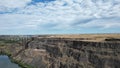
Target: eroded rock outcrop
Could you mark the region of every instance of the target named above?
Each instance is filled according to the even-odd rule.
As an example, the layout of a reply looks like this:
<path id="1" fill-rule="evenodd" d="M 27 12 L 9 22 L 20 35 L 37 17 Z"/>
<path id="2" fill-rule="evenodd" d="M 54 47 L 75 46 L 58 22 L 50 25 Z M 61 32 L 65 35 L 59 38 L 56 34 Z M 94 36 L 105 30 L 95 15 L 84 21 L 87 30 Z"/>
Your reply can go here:
<path id="1" fill-rule="evenodd" d="M 13 58 L 14 59 L 33 66 L 33 67 L 40 68 L 120 68 L 120 43 L 118 42 L 109 42 L 104 41 L 104 42 L 83 41 L 79 39 L 75 40 L 77 39 L 61 38 L 33 38 L 35 39 L 31 41 L 27 44 L 25 44 L 25 46 L 22 46 L 18 44 L 13 44 L 9 46 L 1 47 L 0 50 L 2 51 L 6 51 L 6 48 L 12 54 Z M 25 48 L 23 47 L 27 46 L 27 48 Z"/>

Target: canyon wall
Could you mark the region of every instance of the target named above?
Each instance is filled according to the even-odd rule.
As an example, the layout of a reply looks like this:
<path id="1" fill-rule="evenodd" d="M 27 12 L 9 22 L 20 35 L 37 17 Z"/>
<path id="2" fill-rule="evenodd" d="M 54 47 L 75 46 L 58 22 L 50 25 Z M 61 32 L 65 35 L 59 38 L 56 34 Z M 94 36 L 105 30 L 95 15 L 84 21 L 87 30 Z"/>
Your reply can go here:
<path id="1" fill-rule="evenodd" d="M 4 46 L 0 47 L 0 51 L 2 52 L 6 52 L 6 51 L 11 53 L 11 57 L 16 60 L 21 62 L 24 63 L 28 64 L 36 68 L 120 68 L 120 42 L 108 41 L 99 42 L 89 41 L 82 41 L 81 39 L 77 39 L 61 38 L 36 38 L 33 40 L 29 41 L 29 43 L 24 43 L 24 45 L 22 45 L 19 43 L 11 44 Z"/>

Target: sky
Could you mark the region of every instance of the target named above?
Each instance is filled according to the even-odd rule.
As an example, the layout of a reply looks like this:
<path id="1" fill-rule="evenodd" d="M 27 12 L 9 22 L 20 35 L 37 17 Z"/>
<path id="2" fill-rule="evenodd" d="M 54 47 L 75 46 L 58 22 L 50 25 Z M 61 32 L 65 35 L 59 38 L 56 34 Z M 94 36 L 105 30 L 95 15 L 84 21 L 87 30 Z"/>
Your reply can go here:
<path id="1" fill-rule="evenodd" d="M 0 33 L 1 35 L 5 34 L 9 35 L 7 34 L 73 34 L 92 33 L 120 33 L 120 0 L 0 0 Z"/>

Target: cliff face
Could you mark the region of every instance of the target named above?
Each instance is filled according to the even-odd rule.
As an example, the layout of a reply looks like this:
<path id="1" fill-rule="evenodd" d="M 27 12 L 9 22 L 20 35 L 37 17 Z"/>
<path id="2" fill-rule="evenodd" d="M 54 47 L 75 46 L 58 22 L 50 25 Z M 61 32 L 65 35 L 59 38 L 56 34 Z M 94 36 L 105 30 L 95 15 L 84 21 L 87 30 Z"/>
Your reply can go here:
<path id="1" fill-rule="evenodd" d="M 120 43 L 118 42 L 94 42 L 82 41 L 73 39 L 55 38 L 37 38 L 33 40 L 29 42 L 30 43 L 23 46 L 19 45 L 13 45 L 7 46 L 3 48 L 1 48 L 1 51 L 3 51 L 3 49 L 8 48 L 7 50 L 9 50 L 12 54 L 13 59 L 17 60 L 21 62 L 26 63 L 33 66 L 37 68 L 120 68 Z M 27 47 L 27 48 L 24 47 L 28 46 Z M 14 52 L 13 50 L 14 47 Z"/>

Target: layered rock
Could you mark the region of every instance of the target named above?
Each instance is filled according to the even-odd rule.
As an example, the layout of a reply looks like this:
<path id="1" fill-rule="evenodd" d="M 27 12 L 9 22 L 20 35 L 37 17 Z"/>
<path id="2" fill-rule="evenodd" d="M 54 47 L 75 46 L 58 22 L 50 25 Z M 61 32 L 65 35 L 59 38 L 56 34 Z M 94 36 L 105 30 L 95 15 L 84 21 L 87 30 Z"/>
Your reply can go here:
<path id="1" fill-rule="evenodd" d="M 7 47 L 8 49 L 6 50 L 9 50 L 12 55 L 13 59 L 20 61 L 24 63 L 26 63 L 33 66 L 33 67 L 40 68 L 119 68 L 120 66 L 120 42 L 108 41 L 101 42 L 87 41 L 83 41 L 80 39 L 61 38 L 34 38 L 34 40 L 30 41 L 28 42 L 30 43 L 25 42 L 28 44 L 22 45 L 16 45 L 5 46 L 5 48 L 1 48 L 2 52 L 4 49 L 4 52 Z M 12 50 L 14 47 L 14 51 Z"/>

